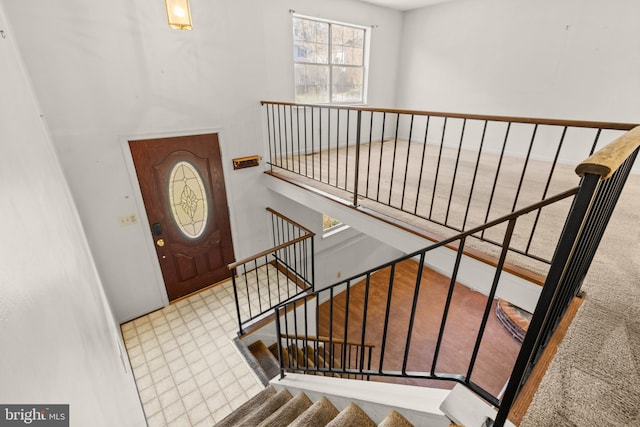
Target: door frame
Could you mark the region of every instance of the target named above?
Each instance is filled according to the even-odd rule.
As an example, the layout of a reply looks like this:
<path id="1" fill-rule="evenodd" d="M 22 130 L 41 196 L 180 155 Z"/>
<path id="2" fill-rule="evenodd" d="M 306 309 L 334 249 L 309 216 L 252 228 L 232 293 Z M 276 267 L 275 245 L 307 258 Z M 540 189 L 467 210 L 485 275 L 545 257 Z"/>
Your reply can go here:
<path id="1" fill-rule="evenodd" d="M 225 138 L 222 128 L 206 128 L 204 129 L 175 131 L 169 131 L 135 134 L 120 135 L 120 143 L 131 185 L 131 194 L 135 203 L 139 228 L 143 234 L 148 260 L 154 274 L 156 291 L 158 291 L 159 301 L 158 308 L 165 307 L 170 304 L 158 257 L 156 251 L 154 238 L 147 228 L 149 223 L 132 155 L 130 150 L 129 141 L 134 140 L 156 139 L 197 135 L 217 133 L 220 147 L 220 152 L 227 200 L 233 248 L 237 247 L 236 241 L 235 204 L 233 198 L 233 192 L 229 191 L 231 159 L 226 157 L 226 150 L 221 149 Z"/>

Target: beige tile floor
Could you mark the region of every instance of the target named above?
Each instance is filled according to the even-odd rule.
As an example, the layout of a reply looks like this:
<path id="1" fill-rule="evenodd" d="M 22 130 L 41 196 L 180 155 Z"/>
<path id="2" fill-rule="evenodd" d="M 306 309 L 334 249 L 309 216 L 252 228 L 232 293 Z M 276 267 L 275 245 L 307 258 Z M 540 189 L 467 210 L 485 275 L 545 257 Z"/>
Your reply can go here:
<path id="1" fill-rule="evenodd" d="M 259 381 L 238 351 L 232 341 L 238 330 L 235 301 L 232 284 L 230 280 L 122 325 L 121 329 L 149 426 L 212 426 L 263 388 Z M 271 268 L 266 272 L 261 270 L 247 273 L 247 282 L 242 276 L 238 279 L 242 313 L 248 314 L 251 303 L 253 314 L 258 306 L 256 292 L 251 292 L 256 277 L 261 283 L 262 297 L 267 296 L 266 283 L 270 283 L 272 299 L 277 299 L 278 289 L 272 285 L 279 282 L 281 295 L 286 295 L 295 284 Z M 248 282 L 250 303 L 246 300 Z"/>

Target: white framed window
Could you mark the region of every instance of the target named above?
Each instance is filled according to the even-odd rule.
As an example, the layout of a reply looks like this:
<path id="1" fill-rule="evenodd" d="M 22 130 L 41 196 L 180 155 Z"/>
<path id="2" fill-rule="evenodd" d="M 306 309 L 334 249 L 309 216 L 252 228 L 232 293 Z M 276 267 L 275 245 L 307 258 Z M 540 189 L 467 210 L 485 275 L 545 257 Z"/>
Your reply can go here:
<path id="1" fill-rule="evenodd" d="M 342 222 L 334 218 L 333 218 L 326 214 L 323 214 L 323 232 L 326 232 L 338 226 L 342 225 Z"/>
<path id="2" fill-rule="evenodd" d="M 345 230 L 349 229 L 349 226 L 341 222 L 341 221 L 326 214 L 322 214 L 322 237 L 323 239 L 337 234 Z"/>
<path id="3" fill-rule="evenodd" d="M 361 104 L 366 103 L 367 54 L 369 35 L 368 28 L 354 25 L 335 22 L 297 15 L 293 15 L 293 50 L 296 102 L 306 103 Z"/>

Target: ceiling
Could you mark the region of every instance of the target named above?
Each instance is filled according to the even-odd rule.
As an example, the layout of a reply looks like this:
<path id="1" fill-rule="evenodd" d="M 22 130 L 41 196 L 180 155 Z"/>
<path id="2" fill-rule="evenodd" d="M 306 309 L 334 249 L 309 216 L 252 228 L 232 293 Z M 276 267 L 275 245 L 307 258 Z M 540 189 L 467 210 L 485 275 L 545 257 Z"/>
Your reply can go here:
<path id="1" fill-rule="evenodd" d="M 405 11 L 419 8 L 451 0 L 360 0 L 369 3 L 374 4 L 393 9 L 396 9 L 401 11 Z"/>

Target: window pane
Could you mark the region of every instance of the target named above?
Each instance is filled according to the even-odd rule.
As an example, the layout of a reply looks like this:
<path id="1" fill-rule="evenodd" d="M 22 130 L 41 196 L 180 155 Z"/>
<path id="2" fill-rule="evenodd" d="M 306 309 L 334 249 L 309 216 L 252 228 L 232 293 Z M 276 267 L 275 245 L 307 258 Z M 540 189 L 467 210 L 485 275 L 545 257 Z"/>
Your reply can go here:
<path id="1" fill-rule="evenodd" d="M 180 231 L 188 238 L 198 238 L 203 232 L 207 223 L 208 215 L 208 202 L 203 182 L 198 172 L 191 163 L 184 161 L 180 161 L 171 169 L 169 179 L 168 193 L 171 211 L 174 220 Z"/>
<path id="2" fill-rule="evenodd" d="M 329 67 L 321 65 L 301 64 L 295 64 L 295 93 L 296 101 L 304 103 L 325 103 L 329 102 Z"/>
<path id="3" fill-rule="evenodd" d="M 364 62 L 364 30 L 335 24 L 332 27 L 332 64 L 341 64 L 362 66 Z"/>
<path id="4" fill-rule="evenodd" d="M 332 98 L 331 102 L 358 102 L 362 100 L 363 84 L 363 69 L 359 67 L 348 67 L 334 66 L 332 69 L 333 79 L 332 94 Z"/>
<path id="5" fill-rule="evenodd" d="M 364 97 L 365 29 L 310 19 L 293 17 L 293 26 L 295 89 L 295 96 L 296 102 L 309 103 L 356 103 L 363 102 Z"/>
<path id="6" fill-rule="evenodd" d="M 325 231 L 329 229 L 338 225 L 342 224 L 341 221 L 340 221 L 325 214 L 323 214 L 323 231 Z"/>
<path id="7" fill-rule="evenodd" d="M 314 21 L 296 18 L 293 18 L 294 47 L 294 61 L 322 63 L 328 63 L 329 27 L 328 23 Z"/>

